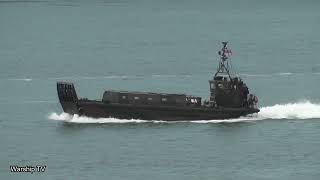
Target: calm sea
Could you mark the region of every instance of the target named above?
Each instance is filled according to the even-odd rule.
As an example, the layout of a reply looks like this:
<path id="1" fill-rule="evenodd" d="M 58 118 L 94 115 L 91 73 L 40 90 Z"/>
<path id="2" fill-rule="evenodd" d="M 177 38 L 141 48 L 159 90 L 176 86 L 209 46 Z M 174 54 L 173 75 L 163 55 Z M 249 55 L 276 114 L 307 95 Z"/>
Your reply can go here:
<path id="1" fill-rule="evenodd" d="M 0 179 L 59 179 L 162 180 L 166 179 L 183 180 L 213 179 L 238 180 L 257 179 L 274 180 L 320 179 L 320 63 L 319 59 L 320 43 L 320 1 L 316 0 L 199 0 L 94 0 L 90 1 L 80 0 L 0 0 Z M 172 123 L 133 120 L 124 122 L 117 119 L 96 119 L 65 116 L 58 102 L 55 81 L 66 80 L 74 82 L 79 96 L 100 100 L 105 89 L 185 93 L 207 98 L 209 94 L 208 82 L 217 68 L 217 51 L 221 46 L 221 41 L 229 41 L 233 54 L 232 62 L 234 68 L 246 82 L 252 92 L 259 96 L 261 112 L 253 117 L 245 117 L 225 122 L 220 120 Z M 10 166 L 45 166 L 44 172 L 11 172 Z"/>

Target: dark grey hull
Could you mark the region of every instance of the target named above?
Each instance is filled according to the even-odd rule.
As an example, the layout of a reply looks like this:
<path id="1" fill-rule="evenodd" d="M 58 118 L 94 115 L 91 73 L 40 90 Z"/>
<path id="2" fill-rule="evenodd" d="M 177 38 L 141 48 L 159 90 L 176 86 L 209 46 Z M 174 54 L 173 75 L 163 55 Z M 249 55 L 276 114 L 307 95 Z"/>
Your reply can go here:
<path id="1" fill-rule="evenodd" d="M 108 118 L 110 117 L 122 119 L 133 119 L 152 120 L 175 121 L 188 121 L 203 120 L 226 119 L 236 118 L 250 114 L 259 112 L 259 109 L 246 107 L 236 108 L 218 108 L 203 106 L 187 106 L 157 105 L 135 104 L 111 103 L 107 103 L 103 101 L 99 101 L 83 99 L 78 99 L 73 83 L 59 82 L 61 83 L 57 83 L 57 88 L 59 100 L 64 112 L 72 115 L 77 114 L 81 116 L 84 116 L 96 118 Z"/>
<path id="2" fill-rule="evenodd" d="M 135 119 L 152 120 L 175 121 L 188 121 L 203 120 L 226 119 L 237 118 L 241 116 L 246 116 L 246 115 L 259 112 L 259 109 L 247 108 L 219 108 L 199 107 L 195 108 L 191 107 L 182 107 L 160 106 L 137 105 L 121 104 L 106 104 L 100 101 L 83 100 L 79 100 L 76 104 L 70 103 L 66 103 L 60 102 L 65 112 L 71 114 L 78 114 L 84 116 L 96 118 L 105 118 L 112 117 L 122 119 Z"/>

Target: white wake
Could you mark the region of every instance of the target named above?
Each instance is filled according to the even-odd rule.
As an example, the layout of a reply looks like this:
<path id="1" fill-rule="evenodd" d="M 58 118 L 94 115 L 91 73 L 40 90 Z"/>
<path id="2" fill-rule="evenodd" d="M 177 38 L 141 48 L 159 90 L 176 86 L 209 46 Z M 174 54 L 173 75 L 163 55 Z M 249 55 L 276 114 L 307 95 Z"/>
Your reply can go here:
<path id="1" fill-rule="evenodd" d="M 71 115 L 66 113 L 56 114 L 58 113 L 52 113 L 49 115 L 49 119 L 54 120 L 66 122 L 75 123 L 138 123 L 149 122 L 145 120 L 133 119 L 126 119 L 108 118 L 94 118 L 82 116 L 75 115 Z"/>
<path id="2" fill-rule="evenodd" d="M 311 103 L 310 101 L 305 101 L 301 102 L 282 104 L 277 104 L 272 106 L 268 106 L 260 108 L 260 112 L 249 116 L 234 119 L 214 120 L 205 120 L 189 121 L 195 123 L 230 123 L 239 122 L 254 121 L 270 119 L 313 119 L 320 118 L 320 104 Z M 48 118 L 52 120 L 74 123 L 145 123 L 149 122 L 158 123 L 173 123 L 171 122 L 154 120 L 150 121 L 135 119 L 128 119 L 106 118 L 93 118 L 74 115 L 73 116 L 66 113 L 56 114 L 58 113 L 51 113 Z M 175 121 L 178 122 L 188 122 L 186 121 Z"/>
<path id="3" fill-rule="evenodd" d="M 272 106 L 262 107 L 259 112 L 257 116 L 263 119 L 307 119 L 320 118 L 320 104 L 311 103 L 310 101 L 304 101 L 302 102 L 295 103 L 281 104 L 277 104 Z"/>

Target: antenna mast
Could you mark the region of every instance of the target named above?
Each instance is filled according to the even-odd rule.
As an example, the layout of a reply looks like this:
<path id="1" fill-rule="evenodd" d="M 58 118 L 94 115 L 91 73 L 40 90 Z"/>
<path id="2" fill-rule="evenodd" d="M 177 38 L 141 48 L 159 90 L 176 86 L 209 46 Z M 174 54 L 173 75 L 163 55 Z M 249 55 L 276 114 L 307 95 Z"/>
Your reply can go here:
<path id="1" fill-rule="evenodd" d="M 229 70 L 230 72 L 230 66 L 227 60 L 228 60 L 230 56 L 231 58 L 232 53 L 230 49 L 227 48 L 227 46 L 228 42 L 222 42 L 223 47 L 222 48 L 219 52 L 218 50 L 219 57 L 220 55 L 220 60 L 218 69 L 214 76 L 215 77 L 219 74 L 226 74 L 228 75 L 230 79 L 232 79 Z"/>

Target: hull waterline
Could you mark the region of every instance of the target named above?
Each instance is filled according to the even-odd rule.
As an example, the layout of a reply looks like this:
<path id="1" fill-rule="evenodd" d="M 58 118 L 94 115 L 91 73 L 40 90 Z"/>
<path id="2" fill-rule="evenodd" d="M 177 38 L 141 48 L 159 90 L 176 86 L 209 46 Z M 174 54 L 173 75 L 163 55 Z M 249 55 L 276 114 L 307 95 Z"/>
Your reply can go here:
<path id="1" fill-rule="evenodd" d="M 121 119 L 136 119 L 151 120 L 174 121 L 188 121 L 205 120 L 226 119 L 236 118 L 259 112 L 259 109 L 249 108 L 210 108 L 204 107 L 194 108 L 162 106 L 152 107 L 153 106 L 142 105 L 136 106 L 138 105 L 116 104 L 106 104 L 100 101 L 84 100 L 79 100 L 78 103 L 68 103 L 60 102 L 65 112 L 71 114 L 77 114 L 81 116 L 84 116 L 96 118 L 107 118 L 111 117 Z"/>

